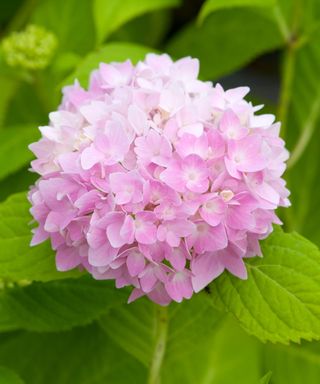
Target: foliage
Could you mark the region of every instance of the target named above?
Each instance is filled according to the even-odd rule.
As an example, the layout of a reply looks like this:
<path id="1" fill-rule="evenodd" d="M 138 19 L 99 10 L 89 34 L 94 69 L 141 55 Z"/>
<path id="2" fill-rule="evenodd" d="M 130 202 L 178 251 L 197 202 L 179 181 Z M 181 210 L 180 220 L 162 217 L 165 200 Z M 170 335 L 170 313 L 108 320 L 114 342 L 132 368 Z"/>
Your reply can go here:
<path id="1" fill-rule="evenodd" d="M 320 109 L 320 2 L 315 0 L 210 0 L 202 1 L 156 0 L 126 1 L 88 0 L 17 0 L 0 3 L 1 48 L 0 53 L 0 162 L 0 382 L 9 384 L 76 383 L 161 383 L 174 383 L 247 384 L 268 383 L 273 384 L 294 383 L 318 384 L 320 375 L 320 295 L 320 231 L 318 198 L 320 191 L 319 135 Z M 57 273 L 50 243 L 30 248 L 32 224 L 26 192 L 33 179 L 27 168 L 32 156 L 26 147 L 39 136 L 37 126 L 47 123 L 48 113 L 57 107 L 61 94 L 61 87 L 78 79 L 85 87 L 90 71 L 102 62 L 130 59 L 135 63 L 151 51 L 167 51 L 175 58 L 187 55 L 198 57 L 201 63 L 201 77 L 206 80 L 227 82 L 235 76 L 238 83 L 244 81 L 242 76 L 255 77 L 255 63 L 272 58 L 281 64 L 279 101 L 263 99 L 257 86 L 253 93 L 254 100 L 269 103 L 283 124 L 281 132 L 292 154 L 286 176 L 292 195 L 292 208 L 280 213 L 285 230 L 276 229 L 273 234 L 262 242 L 263 258 L 254 258 L 247 261 L 249 276 L 247 282 L 236 279 L 226 272 L 206 289 L 187 301 L 161 309 L 145 299 L 126 305 L 127 289 L 117 290 L 110 281 L 95 281 L 79 272 Z M 8 58 L 8 53 L 18 54 L 20 47 L 6 39 L 28 30 L 28 25 L 37 25 L 53 45 L 45 54 L 45 65 L 30 65 L 20 65 L 18 70 Z"/>

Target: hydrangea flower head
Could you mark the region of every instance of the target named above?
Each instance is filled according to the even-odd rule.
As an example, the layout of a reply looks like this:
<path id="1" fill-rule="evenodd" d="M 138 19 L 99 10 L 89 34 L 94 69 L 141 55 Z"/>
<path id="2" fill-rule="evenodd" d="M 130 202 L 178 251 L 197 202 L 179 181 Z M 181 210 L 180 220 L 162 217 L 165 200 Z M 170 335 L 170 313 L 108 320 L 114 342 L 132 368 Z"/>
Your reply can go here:
<path id="1" fill-rule="evenodd" d="M 179 302 L 202 289 L 225 270 L 244 280 L 247 276 L 244 258 L 261 255 L 259 241 L 270 234 L 273 223 L 281 223 L 274 212 L 278 206 L 289 206 L 288 191 L 282 178 L 288 154 L 279 135 L 280 123 L 274 123 L 274 115 L 256 113 L 260 108 L 243 99 L 250 89 L 242 87 L 225 91 L 221 85 L 198 80 L 199 61 L 188 57 L 173 62 L 168 55 L 149 54 L 135 66 L 130 62 L 103 64 L 92 73 L 87 91 L 77 83 L 64 89 L 64 95 L 59 110 L 50 114 L 50 125 L 40 128 L 43 138 L 29 146 L 36 156 L 31 168 L 41 176 L 30 191 L 31 213 L 39 225 L 34 231 L 32 244 L 37 244 L 49 238 L 56 253 L 57 270 L 64 271 L 79 267 L 85 269 L 96 279 L 114 279 L 118 288 L 128 285 L 133 287 L 129 302 L 145 295 L 159 304 L 166 305 L 172 300 Z"/>

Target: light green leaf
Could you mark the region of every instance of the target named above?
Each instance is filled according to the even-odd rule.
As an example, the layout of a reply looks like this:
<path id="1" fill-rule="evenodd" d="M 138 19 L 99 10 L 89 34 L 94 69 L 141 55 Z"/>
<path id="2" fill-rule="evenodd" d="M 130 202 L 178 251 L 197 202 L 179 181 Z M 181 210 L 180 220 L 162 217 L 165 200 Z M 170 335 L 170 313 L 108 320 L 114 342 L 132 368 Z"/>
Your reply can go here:
<path id="1" fill-rule="evenodd" d="M 226 8 L 243 7 L 270 7 L 276 4 L 277 0 L 220 0 L 207 0 L 203 5 L 200 11 L 198 18 L 200 22 L 203 22 L 206 17 L 213 12 Z"/>
<path id="2" fill-rule="evenodd" d="M 117 43 L 113 43 L 107 44 L 102 47 L 97 51 L 91 53 L 82 60 L 76 69 L 63 83 L 64 85 L 68 84 L 73 83 L 75 79 L 78 79 L 82 86 L 87 86 L 89 79 L 90 72 L 94 69 L 98 69 L 100 62 L 124 61 L 130 59 L 134 63 L 140 60 L 144 59 L 146 54 L 152 51 L 152 49 L 130 43 Z"/>
<path id="3" fill-rule="evenodd" d="M 293 73 L 293 82 L 292 89 L 289 90 L 291 101 L 289 107 L 287 126 L 287 140 L 291 155 L 289 162 L 289 170 L 287 174 L 289 188 L 291 192 L 292 207 L 288 211 L 286 216 L 289 226 L 295 230 L 300 232 L 315 242 L 320 246 L 320 231 L 319 220 L 320 210 L 317 201 L 320 191 L 320 172 L 319 149 L 318 143 L 320 138 L 320 73 L 319 69 L 320 65 L 320 47 L 319 43 L 320 35 L 320 29 L 296 52 L 294 52 Z"/>
<path id="4" fill-rule="evenodd" d="M 272 372 L 271 371 L 269 372 L 261 379 L 259 383 L 262 384 L 269 384 L 270 382 L 270 380 L 272 376 Z"/>
<path id="5" fill-rule="evenodd" d="M 100 323 L 102 327 L 111 339 L 118 343 L 121 347 L 147 366 L 150 364 L 155 346 L 155 342 L 157 322 L 157 311 L 158 305 L 145 298 L 143 298 L 129 305 L 111 309 L 107 315 L 102 318 Z M 207 333 L 219 319 L 221 315 L 213 308 L 205 294 L 203 293 L 193 297 L 191 301 L 185 301 L 180 304 L 171 304 L 168 309 L 168 326 L 169 330 L 167 342 L 167 356 L 172 356 L 178 353 L 180 354 L 189 349 L 193 344 L 198 343 L 206 337 Z"/>
<path id="6" fill-rule="evenodd" d="M 50 31 L 54 32 L 58 39 L 58 49 L 61 51 L 71 51 L 81 54 L 83 54 L 87 52 L 94 47 L 95 35 L 92 7 L 92 0 L 44 0 L 39 1 L 31 20 L 34 23 L 45 27 Z"/>
<path id="7" fill-rule="evenodd" d="M 310 384 L 318 384 L 320 375 L 320 343 L 318 342 L 308 343 L 310 342 L 305 342 L 300 345 L 291 345 L 290 347 L 277 345 L 266 345 L 264 349 L 264 365 L 272 370 L 272 384 L 284 384 L 282 383 L 299 384 L 303 383 Z"/>
<path id="8" fill-rule="evenodd" d="M 124 0 L 120 1 L 116 0 L 94 0 L 94 16 L 98 43 L 102 43 L 110 33 L 114 31 L 128 21 L 142 14 L 155 10 L 177 6 L 180 4 L 180 0 L 138 0 L 140 1 L 132 0 Z"/>
<path id="9" fill-rule="evenodd" d="M 8 106 L 18 87 L 18 81 L 15 79 L 10 78 L 2 74 L 0 74 L 0 80 L 2 91 L 0 94 L 0 128 L 2 128 L 5 118 Z"/>
<path id="10" fill-rule="evenodd" d="M 243 327 L 250 333 L 265 341 L 288 343 L 290 340 L 298 342 L 303 338 L 308 340 L 320 338 L 320 254 L 318 248 L 298 234 L 285 234 L 278 228 L 269 238 L 262 242 L 263 258 L 255 258 L 247 262 L 248 274 L 248 281 L 243 281 L 225 273 L 210 285 L 212 292 L 213 301 L 221 305 L 221 301 L 227 310 L 233 313 Z"/>
<path id="11" fill-rule="evenodd" d="M 113 281 L 97 281 L 87 276 L 79 279 L 68 279 L 43 283 L 36 282 L 26 286 L 16 286 L 3 288 L 0 292 L 0 331 L 5 331 L 19 329 L 23 329 L 31 331 L 58 331 L 70 329 L 75 326 L 87 324 L 98 318 L 101 314 L 106 312 L 112 307 L 126 303 L 128 295 L 126 290 L 115 289 Z"/>
<path id="12" fill-rule="evenodd" d="M 245 8 L 247 9 L 225 9 L 215 12 L 206 18 L 202 25 L 198 26 L 194 23 L 188 26 L 174 36 L 167 47 L 168 52 L 175 57 L 192 56 L 200 59 L 200 68 L 202 76 L 206 79 L 215 79 L 238 69 L 245 65 L 258 56 L 269 51 L 282 47 L 284 40 L 277 26 L 272 19 L 268 19 L 253 9 Z"/>
<path id="13" fill-rule="evenodd" d="M 24 167 L 32 160 L 33 156 L 31 152 L 28 148 L 29 144 L 35 141 L 39 138 L 39 132 L 35 123 L 34 125 L 25 125 L 8 127 L 4 130 L 0 131 L 0 161 L 1 165 L 0 172 L 0 180 Z"/>
<path id="14" fill-rule="evenodd" d="M 232 383 L 243 384 L 257 384 L 261 373 L 259 372 L 260 354 L 260 346 L 258 341 L 248 335 L 234 322 L 227 319 L 225 319 L 207 332 L 205 337 L 191 345 L 184 351 L 182 347 L 177 349 L 176 353 L 167 354 L 163 368 L 163 383 L 170 384 L 182 383 L 187 384 L 228 384 Z M 197 320 L 201 323 L 201 319 Z"/>
<path id="15" fill-rule="evenodd" d="M 143 366 L 124 351 L 115 345 L 99 327 L 95 325 L 78 328 L 68 332 L 51 333 L 13 332 L 9 334 L 0 335 L 0 364 L 15 370 L 27 384 L 129 384 L 142 384 L 146 382 L 146 372 Z"/>
<path id="16" fill-rule="evenodd" d="M 173 303 L 168 307 L 166 344 L 161 370 L 162 382 L 168 384 L 182 382 L 188 384 L 198 383 L 225 384 L 232 382 L 239 384 L 256 384 L 260 376 L 258 360 L 258 342 L 246 334 L 234 323 L 221 321 L 221 314 L 212 308 L 207 294 L 203 292 L 194 296 L 191 300 L 180 303 Z M 160 319 L 156 316 L 159 310 L 157 305 L 144 298 L 130 305 L 112 308 L 99 322 L 110 338 L 147 367 L 153 362 L 159 346 L 157 338 Z"/>
<path id="17" fill-rule="evenodd" d="M 34 127 L 47 124 L 48 120 L 48 113 L 53 109 L 48 109 L 46 100 L 51 97 L 53 92 L 48 92 L 48 87 L 42 89 L 44 92 L 41 97 L 35 92 L 34 83 L 19 82 L 17 91 L 12 99 L 10 100 L 4 122 L 4 130 L 8 127 L 22 125 L 34 125 Z"/>
<path id="18" fill-rule="evenodd" d="M 0 367 L 0 383 L 7 384 L 24 384 L 24 383 L 20 377 L 13 371 L 8 369 L 8 368 L 1 366 Z"/>
<path id="19" fill-rule="evenodd" d="M 108 39 L 113 42 L 121 41 L 124 42 L 130 42 L 149 47 L 155 47 L 159 46 L 168 33 L 172 23 L 172 15 L 169 9 L 162 10 L 156 11 L 150 13 L 144 14 L 128 22 L 111 34 Z M 147 34 L 144 32 L 148 30 Z"/>
<path id="20" fill-rule="evenodd" d="M 11 174 L 0 181 L 0 203 L 7 199 L 10 195 L 26 191 L 29 187 L 35 183 L 38 177 L 38 175 L 29 171 L 29 165 L 16 172 Z"/>
<path id="21" fill-rule="evenodd" d="M 30 280 L 46 281 L 74 276 L 81 274 L 78 271 L 62 273 L 56 270 L 54 254 L 48 242 L 42 244 L 34 247 L 30 247 L 31 235 L 31 216 L 29 213 L 30 206 L 27 200 L 26 192 L 13 195 L 4 202 L 0 204 L 0 279 L 9 281 Z"/>

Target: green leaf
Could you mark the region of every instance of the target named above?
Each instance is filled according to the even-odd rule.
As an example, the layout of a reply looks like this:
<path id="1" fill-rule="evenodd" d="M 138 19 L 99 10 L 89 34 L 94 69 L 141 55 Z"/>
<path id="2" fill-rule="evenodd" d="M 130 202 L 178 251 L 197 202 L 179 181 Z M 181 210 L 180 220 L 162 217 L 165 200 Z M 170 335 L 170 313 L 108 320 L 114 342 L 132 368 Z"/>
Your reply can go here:
<path id="1" fill-rule="evenodd" d="M 95 34 L 92 7 L 92 0 L 43 0 L 38 2 L 31 21 L 36 24 L 46 27 L 50 31 L 54 32 L 58 39 L 58 49 L 61 51 L 72 51 L 81 54 L 88 52 L 94 46 Z"/>
<path id="2" fill-rule="evenodd" d="M 272 376 L 272 372 L 270 370 L 260 381 L 259 383 L 262 384 L 269 384 L 270 382 L 270 380 Z"/>
<path id="3" fill-rule="evenodd" d="M 155 47 L 159 46 L 170 30 L 172 19 L 172 15 L 169 9 L 162 10 L 156 11 L 146 14 L 144 14 L 130 21 L 118 29 L 109 36 L 109 40 L 113 42 L 121 41 L 126 42 L 130 42 L 141 45 L 151 47 Z M 144 32 L 148 30 L 147 34 Z"/>
<path id="4" fill-rule="evenodd" d="M 120 1 L 116 0 L 94 0 L 94 16 L 98 43 L 102 43 L 110 33 L 114 31 L 128 21 L 140 15 L 152 11 L 177 6 L 180 4 L 180 0 L 138 0 L 140 1 L 132 0 L 124 0 Z"/>
<path id="5" fill-rule="evenodd" d="M 200 22 L 203 22 L 206 17 L 213 12 L 226 8 L 243 7 L 270 7 L 276 4 L 277 0 L 227 0 L 229 1 L 221 0 L 207 0 L 202 7 L 199 14 L 198 18 Z"/>
<path id="6" fill-rule="evenodd" d="M 287 141 L 292 154 L 288 164 L 290 168 L 287 174 L 289 188 L 291 191 L 292 206 L 287 213 L 289 221 L 289 226 L 295 230 L 300 232 L 315 242 L 320 246 L 320 236 L 319 217 L 320 211 L 316 196 L 319 196 L 320 190 L 320 167 L 318 143 L 320 136 L 319 132 L 320 116 L 320 74 L 319 70 L 320 62 L 320 48 L 319 44 L 320 34 L 320 28 L 295 54 L 294 59 L 293 88 L 289 90 L 291 99 L 289 107 L 287 127 L 288 134 Z"/>
<path id="7" fill-rule="evenodd" d="M 0 279 L 11 281 L 30 280 L 46 281 L 74 276 L 78 276 L 80 273 L 76 271 L 63 273 L 57 271 L 55 265 L 55 259 L 54 254 L 48 242 L 42 244 L 34 247 L 30 247 L 31 235 L 31 216 L 29 213 L 30 206 L 27 200 L 26 192 L 13 195 L 4 202 L 0 204 Z"/>
<path id="8" fill-rule="evenodd" d="M 180 303 L 172 303 L 168 308 L 168 323 L 165 352 L 161 370 L 162 382 L 168 384 L 182 382 L 188 384 L 196 383 L 227 384 L 235 381 L 239 384 L 256 384 L 260 376 L 258 360 L 258 342 L 246 334 L 234 323 L 222 321 L 221 314 L 212 307 L 206 293 L 203 292 L 194 296 L 191 300 Z M 157 350 L 157 329 L 160 320 L 157 318 L 158 306 L 144 298 L 129 305 L 113 308 L 99 321 L 102 327 L 110 338 L 148 368 Z"/>
<path id="9" fill-rule="evenodd" d="M 201 66 L 200 67 L 202 76 L 206 79 L 214 79 L 230 73 L 242 67 L 258 56 L 262 54 L 273 50 L 282 47 L 284 40 L 273 20 L 265 17 L 253 9 L 245 8 L 247 9 L 225 9 L 215 12 L 206 18 L 203 24 L 199 26 L 193 23 L 180 31 L 169 43 L 166 50 L 175 57 L 192 56 L 200 59 Z"/>
<path id="10" fill-rule="evenodd" d="M 284 384 L 282 383 L 299 384 L 303 383 L 312 384 L 318 384 L 320 375 L 320 343 L 318 342 L 308 343 L 310 342 L 305 342 L 300 345 L 292 345 L 289 347 L 277 345 L 266 345 L 264 349 L 264 360 L 263 362 L 265 366 L 272 370 L 272 384 Z"/>
<path id="11" fill-rule="evenodd" d="M 0 74 L 0 80 L 2 91 L 0 94 L 0 128 L 2 128 L 10 101 L 14 95 L 18 87 L 18 81 L 15 79 L 10 78 L 2 74 Z"/>
<path id="12" fill-rule="evenodd" d="M 128 294 L 126 290 L 115 289 L 113 281 L 97 281 L 87 276 L 79 279 L 66 279 L 57 281 L 42 283 L 36 282 L 26 286 L 14 286 L 10 288 L 4 288 L 0 293 L 0 331 L 23 329 L 31 331 L 57 331 L 66 330 L 76 326 L 88 324 L 113 307 L 127 302 Z"/>
<path id="13" fill-rule="evenodd" d="M 262 242 L 263 258 L 255 258 L 247 262 L 248 274 L 248 280 L 244 281 L 225 273 L 210 285 L 212 292 L 212 299 L 219 305 L 224 304 L 225 308 L 233 314 L 247 331 L 262 340 L 267 341 L 287 343 L 291 340 L 297 342 L 302 338 L 310 340 L 320 338 L 320 254 L 318 248 L 298 234 L 285 234 L 278 228 L 269 238 Z"/>
<path id="14" fill-rule="evenodd" d="M 44 98 L 36 93 L 34 88 L 35 84 L 31 84 L 23 82 L 19 82 L 16 93 L 9 103 L 4 121 L 4 127 L 23 125 L 34 125 L 35 127 L 47 124 L 48 120 L 48 113 L 50 110 L 48 109 Z M 53 92 L 48 92 L 48 88 L 44 88 L 47 98 L 50 97 Z"/>
<path id="15" fill-rule="evenodd" d="M 102 47 L 97 51 L 93 52 L 86 56 L 76 69 L 63 83 L 64 85 L 68 84 L 73 83 L 75 79 L 78 79 L 81 84 L 86 87 L 88 83 L 91 71 L 98 68 L 101 62 L 124 61 L 130 58 L 134 64 L 135 63 L 140 60 L 144 59 L 145 55 L 151 51 L 149 48 L 129 43 L 122 43 L 113 43 L 107 44 Z"/>
<path id="16" fill-rule="evenodd" d="M 8 369 L 8 368 L 0 366 L 0 383 L 7 384 L 24 384 L 24 383 L 18 375 L 13 371 Z"/>
<path id="17" fill-rule="evenodd" d="M 207 332 L 205 337 L 191 345 L 184 351 L 182 346 L 174 353 L 168 354 L 164 362 L 163 371 L 163 383 L 170 384 L 182 383 L 189 384 L 228 384 L 232 383 L 243 384 L 256 384 L 261 376 L 259 371 L 260 355 L 260 346 L 258 341 L 248 335 L 234 322 L 232 322 L 228 319 L 225 319 Z M 197 320 L 201 323 L 201 319 Z"/>
<path id="18" fill-rule="evenodd" d="M 157 326 L 157 305 L 145 297 L 131 304 L 117 308 L 112 308 L 107 315 L 103 317 L 100 323 L 102 327 L 111 339 L 118 343 L 121 347 L 147 366 L 149 366 L 155 346 L 155 339 L 156 335 L 155 330 Z M 208 332 L 220 318 L 220 314 L 213 308 L 205 294 L 194 295 L 191 301 L 185 301 L 180 304 L 171 304 L 169 307 L 169 331 L 167 343 L 167 356 L 172 356 L 178 353 L 182 353 L 205 338 Z"/>
<path id="19" fill-rule="evenodd" d="M 102 330 L 95 325 L 78 328 L 68 332 L 54 333 L 44 333 L 14 332 L 0 336 L 0 363 L 14 370 L 29 384 L 114 384 L 141 384 L 146 382 L 146 373 L 144 367 L 112 342 Z"/>
<path id="20" fill-rule="evenodd" d="M 8 127 L 4 130 L 0 131 L 0 161 L 1 165 L 0 172 L 0 180 L 24 167 L 32 160 L 33 156 L 31 152 L 28 148 L 29 144 L 35 141 L 39 138 L 39 131 L 36 125 L 25 125 Z"/>
<path id="21" fill-rule="evenodd" d="M 32 185 L 37 181 L 38 175 L 29 171 L 29 166 L 25 166 L 25 167 L 16 172 L 11 174 L 0 181 L 0 203 L 7 199 L 10 195 L 25 191 Z"/>

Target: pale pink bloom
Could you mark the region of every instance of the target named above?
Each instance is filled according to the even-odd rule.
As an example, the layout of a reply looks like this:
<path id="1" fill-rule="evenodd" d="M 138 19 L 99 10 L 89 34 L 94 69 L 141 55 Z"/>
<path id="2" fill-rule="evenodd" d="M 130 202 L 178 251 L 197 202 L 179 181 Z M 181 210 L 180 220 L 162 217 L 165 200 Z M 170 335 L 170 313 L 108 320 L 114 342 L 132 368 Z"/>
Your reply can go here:
<path id="1" fill-rule="evenodd" d="M 219 276 L 224 270 L 224 266 L 219 259 L 217 254 L 208 252 L 193 258 L 191 264 L 192 278 L 192 282 L 193 288 L 195 292 L 199 292 L 201 290 L 206 286 L 213 280 Z"/>
<path id="2" fill-rule="evenodd" d="M 189 248 L 193 247 L 198 254 L 210 251 L 214 251 L 225 248 L 227 246 L 228 242 L 227 234 L 223 224 L 220 224 L 214 227 L 210 226 L 209 224 L 204 221 L 198 221 L 195 223 L 195 227 L 193 233 L 187 237 L 187 244 Z"/>
<path id="3" fill-rule="evenodd" d="M 137 203 L 143 201 L 143 183 L 144 181 L 137 171 L 130 171 L 126 173 L 122 172 L 111 173 L 109 177 L 110 185 L 110 190 L 115 196 L 114 200 L 116 204 L 120 205 L 130 203 Z"/>
<path id="4" fill-rule="evenodd" d="M 114 87 L 126 85 L 130 83 L 133 73 L 134 68 L 130 60 L 128 60 L 122 63 L 109 64 L 101 63 L 99 69 L 101 77 L 105 83 L 105 87 L 110 87 L 114 88 Z"/>
<path id="5" fill-rule="evenodd" d="M 228 139 L 235 139 L 235 140 L 244 138 L 248 133 L 249 132 L 248 128 L 243 127 L 241 124 L 239 117 L 230 109 L 227 109 L 223 114 L 221 118 L 219 126 L 220 130 L 220 131 L 224 133 Z"/>
<path id="6" fill-rule="evenodd" d="M 166 138 L 155 131 L 151 130 L 144 136 L 138 137 L 135 141 L 135 152 L 137 156 L 138 161 L 145 165 L 152 163 L 163 166 L 167 165 L 171 158 L 172 154 L 172 150 L 170 142 Z"/>
<path id="7" fill-rule="evenodd" d="M 150 127 L 150 126 L 147 119 L 147 114 L 137 106 L 133 104 L 129 106 L 128 111 L 128 120 L 133 129 L 137 135 L 146 135 Z"/>
<path id="8" fill-rule="evenodd" d="M 166 241 L 169 245 L 173 247 L 177 247 L 180 245 L 181 239 L 186 237 L 190 235 L 195 229 L 195 224 L 192 222 L 185 219 L 179 219 L 177 220 L 173 220 L 163 221 L 159 226 L 157 232 L 157 237 L 159 241 Z"/>
<path id="9" fill-rule="evenodd" d="M 256 135 L 251 135 L 240 140 L 230 140 L 228 144 L 228 155 L 225 159 L 225 163 L 228 171 L 231 176 L 237 178 L 241 178 L 240 172 L 253 172 L 260 171 L 267 166 L 267 162 L 262 153 L 261 154 L 261 149 L 262 141 L 260 137 Z"/>
<path id="10" fill-rule="evenodd" d="M 193 293 L 193 289 L 191 281 L 191 272 L 188 270 L 182 270 L 184 271 L 179 271 L 170 275 L 169 276 L 168 280 L 165 284 L 166 291 L 173 300 L 180 302 L 185 298 L 190 299 Z"/>
<path id="11" fill-rule="evenodd" d="M 205 200 L 201 206 L 199 210 L 200 215 L 204 221 L 206 221 L 209 225 L 214 226 L 220 224 L 224 217 L 226 213 L 227 209 L 227 205 L 221 196 L 214 194 L 208 194 L 205 198 Z"/>
<path id="12" fill-rule="evenodd" d="M 203 123 L 199 121 L 197 110 L 191 103 L 191 105 L 187 105 L 179 110 L 176 115 L 177 121 L 179 127 L 178 136 L 180 137 L 186 134 L 190 134 L 196 137 L 200 137 L 203 133 L 204 128 Z"/>
<path id="13" fill-rule="evenodd" d="M 107 165 L 112 165 L 117 163 L 123 160 L 126 154 L 129 149 L 130 143 L 128 139 L 127 135 L 122 127 L 117 123 L 109 123 L 107 126 L 105 131 L 97 136 L 92 144 L 83 151 L 81 155 L 81 163 L 82 167 L 86 170 L 92 168 L 95 164 L 99 163 Z"/>
<path id="14" fill-rule="evenodd" d="M 133 218 L 131 215 L 127 215 L 120 230 L 119 236 L 124 239 L 127 244 L 131 244 L 135 240 L 142 244 L 151 244 L 157 241 L 156 240 L 157 228 L 155 224 L 156 218 L 155 214 L 151 212 L 146 211 L 136 213 Z"/>
<path id="15" fill-rule="evenodd" d="M 168 165 L 167 169 L 162 172 L 160 176 L 160 179 L 173 189 L 179 192 L 184 192 L 188 190 L 198 193 L 202 193 L 207 191 L 209 186 L 208 176 L 208 172 L 205 161 L 196 155 L 190 155 L 183 159 L 176 159 L 171 161 Z"/>
<path id="16" fill-rule="evenodd" d="M 176 144 L 175 148 L 180 157 L 184 158 L 191 154 L 197 155 L 203 159 L 207 159 L 208 155 L 209 148 L 208 143 L 208 139 L 207 135 L 201 135 L 200 137 L 196 137 L 190 134 L 184 134 L 177 144 Z"/>
<path id="17" fill-rule="evenodd" d="M 127 254 L 126 260 L 126 264 L 128 268 L 128 271 L 131 276 L 136 276 L 140 274 L 144 269 L 146 263 L 144 255 L 136 248 L 135 249 L 129 250 Z"/>
<path id="18" fill-rule="evenodd" d="M 30 190 L 31 214 L 39 226 L 33 229 L 32 246 L 49 239 L 56 254 L 57 270 L 64 271 L 76 268 L 85 269 L 96 279 L 113 279 L 117 288 L 128 286 L 133 287 L 129 302 L 145 295 L 159 305 L 168 305 L 172 300 L 180 302 L 207 286 L 225 270 L 242 279 L 248 278 L 244 258 L 262 255 L 259 242 L 272 232 L 274 224 L 281 224 L 275 213 L 275 208 L 289 206 L 289 192 L 282 177 L 289 154 L 279 136 L 280 124 L 274 122 L 274 115 L 256 115 L 263 106 L 254 106 L 244 98 L 250 89 L 241 87 L 225 91 L 220 84 L 199 81 L 199 60 L 186 57 L 175 62 L 167 55 L 149 54 L 134 66 L 129 60 L 122 63 L 102 64 L 91 73 L 88 90 L 83 89 L 77 82 L 63 90 L 63 99 L 58 111 L 50 113 L 49 125 L 40 127 L 41 139 L 29 146 L 37 158 L 32 161 L 32 170 L 41 176 Z"/>

